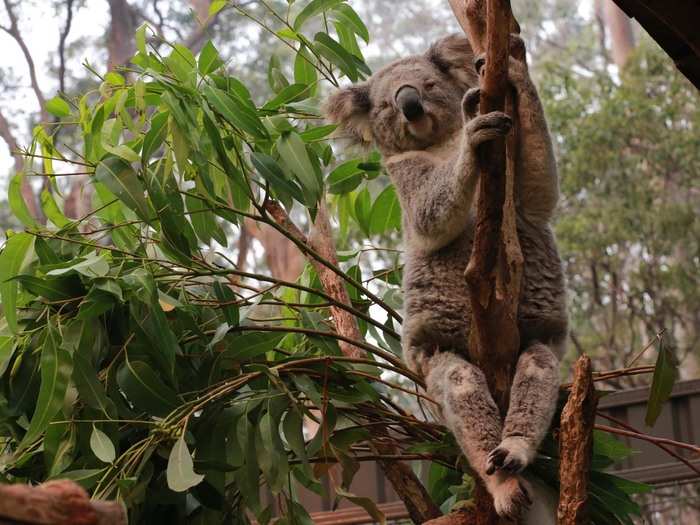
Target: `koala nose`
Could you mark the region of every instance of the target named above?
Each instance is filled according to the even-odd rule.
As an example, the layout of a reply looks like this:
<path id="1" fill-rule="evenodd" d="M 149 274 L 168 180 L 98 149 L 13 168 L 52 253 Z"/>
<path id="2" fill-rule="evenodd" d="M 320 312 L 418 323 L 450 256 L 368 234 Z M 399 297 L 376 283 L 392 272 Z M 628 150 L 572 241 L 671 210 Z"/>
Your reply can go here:
<path id="1" fill-rule="evenodd" d="M 410 86 L 402 86 L 397 92 L 395 98 L 397 105 L 408 121 L 412 121 L 416 120 L 424 114 L 424 110 L 421 101 L 420 93 L 414 88 Z"/>

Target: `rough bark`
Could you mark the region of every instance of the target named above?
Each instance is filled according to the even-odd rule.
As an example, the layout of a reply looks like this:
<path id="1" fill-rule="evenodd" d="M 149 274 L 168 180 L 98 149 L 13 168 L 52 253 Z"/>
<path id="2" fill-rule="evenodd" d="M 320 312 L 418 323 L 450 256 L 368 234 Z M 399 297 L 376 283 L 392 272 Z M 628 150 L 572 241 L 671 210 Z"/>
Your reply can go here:
<path id="1" fill-rule="evenodd" d="M 480 147 L 480 167 L 476 227 L 472 252 L 465 274 L 469 290 L 472 315 L 469 346 L 470 358 L 480 366 L 487 379 L 491 392 L 503 415 L 507 410 L 511 383 L 520 343 L 517 316 L 523 260 L 516 228 L 514 188 L 517 121 L 507 139 L 499 139 Z M 476 56 L 486 53 L 486 62 L 480 76 L 480 113 L 507 110 L 512 117 L 516 114 L 512 95 L 509 91 L 507 79 L 508 56 L 511 52 L 516 58 L 525 60 L 523 50 L 509 50 L 510 33 L 519 33 L 519 27 L 513 16 L 509 0 L 449 0 L 453 11 L 468 38 Z M 489 494 L 477 479 L 475 519 L 479 525 L 491 525 L 499 522 Z"/>
<path id="2" fill-rule="evenodd" d="M 558 510 L 558 525 L 581 525 L 589 522 L 586 507 L 588 496 L 588 485 L 593 442 L 593 432 L 597 400 L 593 386 L 591 359 L 587 356 L 581 356 L 576 363 L 573 382 L 569 398 L 562 412 L 561 419 L 559 448 L 560 454 L 560 496 Z"/>
<path id="3" fill-rule="evenodd" d="M 34 487 L 25 485 L 0 485 L 0 524 L 83 525 L 127 525 L 127 519 L 124 507 L 117 502 L 91 501 L 86 491 L 71 480 L 57 480 Z"/>
<path id="4" fill-rule="evenodd" d="M 614 62 L 618 67 L 622 68 L 633 51 L 635 46 L 635 42 L 631 19 L 615 4 L 613 0 L 602 0 L 603 19 L 610 39 L 610 45 L 612 58 Z"/>

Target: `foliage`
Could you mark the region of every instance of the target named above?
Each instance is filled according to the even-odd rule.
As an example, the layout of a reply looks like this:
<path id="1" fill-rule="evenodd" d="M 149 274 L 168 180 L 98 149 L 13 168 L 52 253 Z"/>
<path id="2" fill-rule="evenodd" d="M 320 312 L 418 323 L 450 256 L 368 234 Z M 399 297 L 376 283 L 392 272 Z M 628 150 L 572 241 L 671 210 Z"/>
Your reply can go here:
<path id="1" fill-rule="evenodd" d="M 416 379 L 399 360 L 399 271 L 393 249 L 381 255 L 387 267 L 363 277 L 365 251 L 347 244 L 348 232 L 372 239 L 396 236 L 398 204 L 393 189 L 382 180 L 375 152 L 360 158 L 337 158 L 327 140 L 334 129 L 319 122 L 318 97 L 322 84 L 337 85 L 340 77 L 356 80 L 370 74 L 357 42 L 369 38 L 365 26 L 346 1 L 314 0 L 277 11 L 252 12 L 223 2 L 212 2 L 212 11 L 226 7 L 258 22 L 285 51 L 270 58 L 265 93 L 230 73 L 227 60 L 210 41 L 196 55 L 180 44 L 158 43 L 148 25 L 138 28 L 133 66 L 98 77 L 98 87 L 79 97 L 52 98 L 46 108 L 63 124 L 51 130 L 38 126 L 26 157 L 28 169 L 47 175 L 52 191 L 43 192 L 41 203 L 49 224 L 41 227 L 28 213 L 19 191 L 22 172 L 9 190 L 10 206 L 27 231 L 11 234 L 0 255 L 0 287 L 4 316 L 0 323 L 0 438 L 4 479 L 17 483 L 58 477 L 76 479 L 97 497 L 121 498 L 129 507 L 132 522 L 221 523 L 270 522 L 273 506 L 259 491 L 263 484 L 282 502 L 282 523 L 310 523 L 295 494 L 299 484 L 319 494 L 325 490 L 320 481 L 334 462 L 343 467 L 332 491 L 365 506 L 379 518 L 373 503 L 347 492 L 360 461 L 367 458 L 366 440 L 381 428 L 401 453 L 428 459 L 430 495 L 447 508 L 471 493 L 455 444 L 439 425 L 411 417 L 394 400 Z M 331 302 L 310 265 L 296 283 L 237 269 L 226 232 L 251 219 L 291 235 L 270 216 L 266 204 L 277 200 L 300 225 L 312 223 L 322 198 L 333 208 L 341 234 L 341 276 L 354 303 L 346 307 L 358 320 L 367 357 L 354 359 L 341 354 L 328 307 Z M 68 167 L 90 174 L 94 210 L 78 220 L 64 216 L 57 178 Z M 605 478 L 599 484 L 603 506 L 621 503 L 619 521 L 637 510 L 628 495 L 641 488 Z M 54 141 L 59 128 L 80 136 L 76 152 Z M 614 446 L 601 451 L 601 469 L 616 458 Z M 556 469 L 556 449 L 553 445 L 543 464 Z M 317 432 L 304 431 L 304 419 L 317 422 Z M 318 254 L 305 248 L 309 258 L 324 262 Z"/>

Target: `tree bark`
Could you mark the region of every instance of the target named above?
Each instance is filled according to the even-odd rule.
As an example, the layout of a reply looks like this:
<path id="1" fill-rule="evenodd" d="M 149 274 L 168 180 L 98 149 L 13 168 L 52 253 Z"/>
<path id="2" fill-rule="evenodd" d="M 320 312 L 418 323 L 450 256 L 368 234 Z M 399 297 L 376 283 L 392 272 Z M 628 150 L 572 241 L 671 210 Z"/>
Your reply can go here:
<path id="1" fill-rule="evenodd" d="M 134 34 L 136 27 L 136 20 L 135 15 L 131 7 L 126 0 L 108 0 L 110 11 L 110 23 L 107 46 L 108 48 L 108 69 L 111 70 L 119 66 L 125 65 L 135 52 L 134 41 Z"/>
<path id="2" fill-rule="evenodd" d="M 558 510 L 558 525 L 582 525 L 590 522 L 586 510 L 588 498 L 588 487 L 593 441 L 593 432 L 597 400 L 593 386 L 591 359 L 584 355 L 579 358 L 575 366 L 574 379 L 569 398 L 562 412 L 561 419 L 559 448 L 560 456 L 560 496 Z"/>
<path id="3" fill-rule="evenodd" d="M 45 525 L 127 525 L 127 519 L 124 507 L 117 502 L 91 501 L 86 491 L 71 480 L 58 480 L 45 483 L 36 487 L 24 485 L 0 485 L 0 525 L 28 524 Z"/>
<path id="4" fill-rule="evenodd" d="M 614 62 L 620 69 L 624 66 L 635 47 L 635 42 L 631 19 L 615 4 L 613 0 L 602 0 L 603 19 L 610 39 L 611 54 Z"/>
<path id="5" fill-rule="evenodd" d="M 486 144 L 478 151 L 480 167 L 476 225 L 472 252 L 465 273 L 470 295 L 470 304 L 472 311 L 469 346 L 470 359 L 479 365 L 486 377 L 492 395 L 503 415 L 507 412 L 511 384 L 520 344 L 517 316 L 523 260 L 516 228 L 515 201 L 515 155 L 517 150 L 516 121 L 507 139 L 499 139 Z M 508 56 L 512 53 L 516 58 L 524 60 L 524 50 L 509 50 L 510 33 L 519 33 L 519 27 L 513 16 L 509 0 L 449 0 L 456 17 L 465 31 L 476 56 L 486 53 L 486 62 L 480 76 L 480 113 L 507 110 L 513 119 L 517 113 L 507 80 Z M 490 495 L 477 479 L 475 519 L 478 525 L 490 525 L 499 522 Z"/>

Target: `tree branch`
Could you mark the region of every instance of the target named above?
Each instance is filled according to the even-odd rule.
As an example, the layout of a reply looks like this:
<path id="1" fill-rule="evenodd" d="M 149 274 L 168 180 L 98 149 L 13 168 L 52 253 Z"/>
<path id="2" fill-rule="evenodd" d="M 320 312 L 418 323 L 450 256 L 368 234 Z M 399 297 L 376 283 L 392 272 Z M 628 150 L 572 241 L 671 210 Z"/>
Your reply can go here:
<path id="1" fill-rule="evenodd" d="M 72 26 L 73 10 L 73 6 L 74 0 L 66 0 L 65 4 L 66 6 L 66 20 L 64 28 L 60 33 L 58 49 L 59 61 L 59 70 L 58 74 L 59 80 L 59 86 L 60 92 L 65 93 L 66 89 L 65 82 L 65 75 L 66 69 L 65 52 L 66 42 Z"/>
<path id="2" fill-rule="evenodd" d="M 38 82 L 34 62 L 31 54 L 23 38 L 19 29 L 17 18 L 14 12 L 14 7 L 9 0 L 3 0 L 10 20 L 10 25 L 8 28 L 0 26 L 6 32 L 15 40 L 20 47 L 28 67 L 29 71 L 31 85 L 40 107 L 41 117 L 43 122 L 48 122 L 49 118 L 45 108 L 45 99 Z"/>

